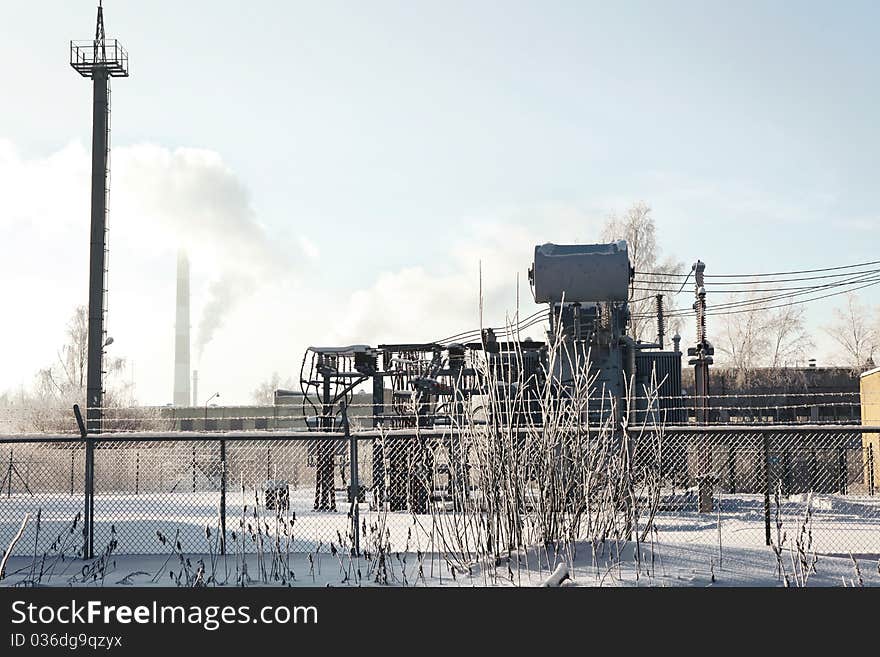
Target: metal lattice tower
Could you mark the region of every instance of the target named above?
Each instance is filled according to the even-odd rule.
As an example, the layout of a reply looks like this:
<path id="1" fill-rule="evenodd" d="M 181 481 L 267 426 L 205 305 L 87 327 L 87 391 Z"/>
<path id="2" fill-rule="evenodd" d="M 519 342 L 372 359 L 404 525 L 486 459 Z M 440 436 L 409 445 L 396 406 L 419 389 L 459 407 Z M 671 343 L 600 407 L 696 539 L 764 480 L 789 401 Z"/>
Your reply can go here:
<path id="1" fill-rule="evenodd" d="M 107 227 L 110 172 L 110 77 L 128 77 L 128 55 L 116 39 L 106 39 L 105 34 L 102 3 L 98 4 L 95 37 L 92 41 L 70 41 L 70 64 L 80 75 L 93 80 L 93 104 L 89 293 L 88 351 L 86 417 L 86 426 L 89 433 L 100 433 L 102 429 L 103 383 L 103 351 L 105 344 L 104 322 L 107 309 Z"/>

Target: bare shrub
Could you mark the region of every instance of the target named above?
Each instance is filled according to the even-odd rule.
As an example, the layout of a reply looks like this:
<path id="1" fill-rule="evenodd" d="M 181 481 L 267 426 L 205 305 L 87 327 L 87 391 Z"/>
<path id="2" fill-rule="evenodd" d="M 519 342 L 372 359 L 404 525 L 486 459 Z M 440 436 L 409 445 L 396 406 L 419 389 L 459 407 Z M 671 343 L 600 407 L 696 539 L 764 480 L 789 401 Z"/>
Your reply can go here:
<path id="1" fill-rule="evenodd" d="M 635 411 L 633 383 L 622 402 L 596 392 L 596 372 L 590 368 L 590 352 L 578 351 L 558 333 L 550 337 L 546 369 L 541 376 L 523 376 L 523 347 L 517 342 L 509 367 L 499 368 L 484 357 L 475 356 L 471 364 L 482 384 L 481 394 L 451 416 L 450 437 L 432 441 L 416 424 L 420 449 L 432 452 L 431 460 L 445 459 L 451 481 L 451 509 L 430 503 L 429 521 L 415 515 L 416 522 L 442 553 L 452 572 L 471 574 L 476 568 L 494 578 L 499 567 L 506 565 L 507 579 L 514 580 L 513 561 L 519 571 L 521 559 L 537 559 L 537 570 L 551 572 L 562 562 L 572 569 L 578 541 L 589 541 L 595 554 L 608 555 L 618 567 L 622 547 L 634 540 L 636 559 L 641 559 L 641 543 L 653 536 L 652 528 L 660 497 L 662 426 L 655 391 L 638 391 L 638 396 L 648 398 L 648 410 Z M 561 362 L 572 375 L 563 387 L 552 374 Z M 421 468 L 424 489 L 434 491 L 433 468 Z M 418 412 L 418 402 L 414 393 L 411 411 Z M 452 397 L 466 397 L 458 389 Z"/>

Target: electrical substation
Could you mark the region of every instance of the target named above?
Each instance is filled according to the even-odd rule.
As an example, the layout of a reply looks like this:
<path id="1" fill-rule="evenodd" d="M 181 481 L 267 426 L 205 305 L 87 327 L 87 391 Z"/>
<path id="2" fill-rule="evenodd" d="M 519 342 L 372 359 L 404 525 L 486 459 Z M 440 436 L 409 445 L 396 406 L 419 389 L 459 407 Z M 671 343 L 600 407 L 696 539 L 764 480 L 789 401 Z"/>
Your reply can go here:
<path id="1" fill-rule="evenodd" d="M 5 477 L 6 499 L 26 505 L 63 498 L 82 515 L 83 557 L 94 557 L 94 533 L 116 542 L 116 530 L 135 554 L 157 549 L 151 524 L 158 517 L 198 541 L 216 520 L 218 553 L 227 554 L 227 534 L 245 554 L 244 532 L 227 531 L 227 517 L 244 519 L 249 503 L 263 504 L 300 533 L 294 539 L 308 551 L 329 544 L 361 555 L 360 540 L 368 537 L 374 549 L 389 551 L 391 534 L 406 553 L 413 535 L 431 549 L 446 551 L 448 518 L 466 517 L 468 529 L 454 532 L 456 541 L 491 515 L 487 501 L 493 494 L 513 520 L 483 546 L 498 557 L 499 536 L 523 548 L 565 533 L 542 525 L 541 505 L 556 505 L 557 518 L 581 520 L 580 512 L 606 493 L 617 496 L 606 510 L 621 538 L 646 517 L 690 545 L 693 534 L 714 545 L 724 511 L 731 537 L 746 527 L 760 544 L 771 545 L 771 501 L 793 509 L 799 495 L 826 494 L 828 551 L 840 535 L 849 553 L 877 543 L 865 527 L 876 521 L 877 449 L 878 372 L 869 358 L 860 385 L 852 368 L 801 367 L 797 360 L 751 370 L 747 382 L 714 367 L 715 346 L 709 338 L 708 317 L 786 308 L 880 284 L 880 260 L 832 267 L 749 274 L 706 274 L 707 264 L 698 259 L 687 272 L 679 265 L 641 272 L 632 264 L 640 260 L 625 240 L 591 244 L 540 244 L 521 255 L 534 305 L 521 309 L 504 326 L 482 326 L 482 278 L 479 327 L 439 339 L 307 347 L 301 359 L 298 390 L 276 389 L 252 406 L 210 405 L 220 392 L 200 397 L 197 389 L 216 391 L 204 368 L 200 380 L 191 358 L 190 256 L 181 249 L 177 261 L 173 404 L 157 407 L 114 407 L 105 401 L 103 359 L 107 344 L 107 243 L 110 177 L 110 79 L 129 76 L 128 52 L 105 34 L 103 7 L 98 5 L 94 40 L 70 42 L 70 66 L 93 83 L 86 406 L 85 421 L 74 405 L 79 435 L 0 436 L 9 449 Z M 670 339 L 666 326 L 694 320 L 695 342 L 683 349 L 677 330 Z M 523 542 L 521 518 L 545 532 Z M 133 523 L 120 523 L 114 505 L 130 505 Z M 731 297 L 707 305 L 707 286 Z M 679 295 L 692 283 L 693 306 L 683 307 Z M 718 513 L 718 526 L 709 528 L 704 514 Z M 849 533 L 848 517 L 867 521 Z M 326 327 L 314 321 L 315 342 Z"/>
<path id="2" fill-rule="evenodd" d="M 513 426 L 540 426 L 544 420 L 540 396 L 550 389 L 557 405 L 574 398 L 590 400 L 583 414 L 585 423 L 619 425 L 624 414 L 633 422 L 647 421 L 680 423 L 683 419 L 681 404 L 681 352 L 664 350 L 664 325 L 662 295 L 657 296 L 657 341 L 649 343 L 638 342 L 629 335 L 630 314 L 628 301 L 634 273 L 629 261 L 626 241 L 605 244 L 575 245 L 543 244 L 535 247 L 529 278 L 535 301 L 546 307 L 517 323 L 500 329 L 487 328 L 426 343 L 310 347 L 304 356 L 301 377 L 304 416 L 311 415 L 310 431 L 339 431 L 356 389 L 366 384 L 373 390 L 371 422 L 374 428 L 430 430 L 441 427 L 460 427 L 473 420 L 475 407 L 488 408 L 477 421 L 492 423 L 491 409 L 504 408 L 504 400 L 517 398 L 515 417 L 498 418 Z M 415 483 L 435 477 L 433 458 L 415 458 L 415 452 L 397 449 L 384 453 L 382 443 L 374 446 L 372 479 L 389 498 L 375 501 L 394 510 L 426 511 L 429 493 Z M 316 509 L 330 509 L 334 455 L 329 442 L 316 442 Z M 445 474 L 452 489 L 466 481 L 467 460 L 453 453 Z M 523 331 L 549 321 L 545 339 L 538 341 L 520 337 Z M 497 403 L 483 405 L 490 388 Z"/>

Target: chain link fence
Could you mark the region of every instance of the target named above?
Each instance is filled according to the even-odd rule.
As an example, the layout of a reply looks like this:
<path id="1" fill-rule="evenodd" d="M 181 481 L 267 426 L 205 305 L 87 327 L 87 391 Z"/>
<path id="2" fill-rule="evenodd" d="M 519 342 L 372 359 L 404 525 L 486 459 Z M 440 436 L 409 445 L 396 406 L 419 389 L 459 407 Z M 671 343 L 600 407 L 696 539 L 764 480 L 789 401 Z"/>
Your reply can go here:
<path id="1" fill-rule="evenodd" d="M 491 514 L 491 491 L 481 490 L 480 458 L 468 454 L 486 447 L 449 429 L 420 432 L 412 430 L 319 433 L 315 432 L 198 434 L 174 433 L 93 437 L 94 480 L 87 482 L 85 441 L 77 438 L 32 436 L 0 438 L 0 544 L 6 549 L 28 513 L 32 517 L 12 554 L 83 556 L 84 537 L 91 532 L 96 553 L 115 540 L 117 554 L 163 554 L 177 541 L 187 553 L 253 552 L 279 540 L 289 552 L 310 552 L 321 549 L 370 550 L 381 544 L 392 551 L 444 552 L 450 522 L 480 524 Z M 657 449 L 633 451 L 632 476 L 657 480 L 646 503 L 658 538 L 669 543 L 762 547 L 778 539 L 780 527 L 792 536 L 800 522 L 809 521 L 816 552 L 827 554 L 880 555 L 880 497 L 875 495 L 878 476 L 873 434 L 860 427 L 711 427 L 676 428 L 643 433 L 632 440 L 648 441 Z M 536 512 L 529 490 L 539 499 L 542 481 L 530 481 L 522 494 L 522 506 Z M 92 522 L 85 523 L 84 510 L 92 497 Z"/>
<path id="2" fill-rule="evenodd" d="M 873 445 L 868 434 L 846 428 L 834 430 L 797 428 L 750 430 L 728 427 L 726 431 L 713 427 L 703 431 L 671 432 L 664 436 L 663 475 L 665 486 L 655 523 L 660 535 L 671 541 L 698 542 L 717 541 L 720 532 L 723 544 L 746 547 L 780 541 L 777 527 L 791 539 L 799 525 L 808 518 L 815 550 L 821 554 L 880 554 L 880 500 L 875 495 L 878 478 Z M 701 489 L 712 493 L 711 503 L 699 514 Z"/>

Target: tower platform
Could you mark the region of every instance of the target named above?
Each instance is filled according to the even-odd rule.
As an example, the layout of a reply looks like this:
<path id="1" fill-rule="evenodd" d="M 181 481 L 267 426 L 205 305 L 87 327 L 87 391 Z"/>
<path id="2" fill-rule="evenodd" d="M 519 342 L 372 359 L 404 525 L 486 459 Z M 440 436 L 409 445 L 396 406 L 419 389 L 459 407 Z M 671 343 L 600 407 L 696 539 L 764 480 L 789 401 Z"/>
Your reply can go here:
<path id="1" fill-rule="evenodd" d="M 92 78 L 96 70 L 106 71 L 107 77 L 128 77 L 128 53 L 116 39 L 103 39 L 99 40 L 70 41 L 70 65 L 84 77 Z"/>

